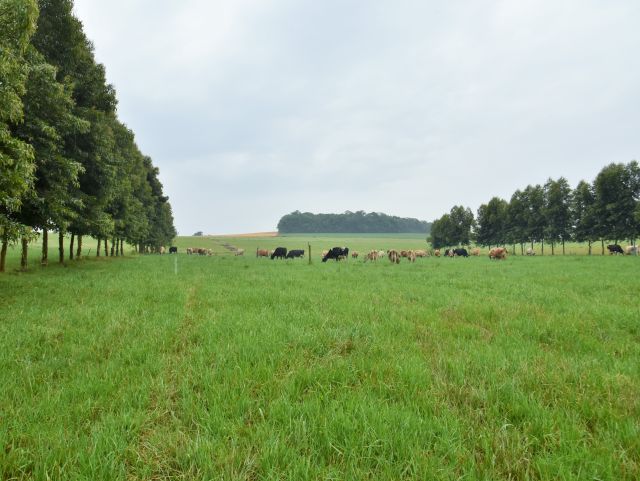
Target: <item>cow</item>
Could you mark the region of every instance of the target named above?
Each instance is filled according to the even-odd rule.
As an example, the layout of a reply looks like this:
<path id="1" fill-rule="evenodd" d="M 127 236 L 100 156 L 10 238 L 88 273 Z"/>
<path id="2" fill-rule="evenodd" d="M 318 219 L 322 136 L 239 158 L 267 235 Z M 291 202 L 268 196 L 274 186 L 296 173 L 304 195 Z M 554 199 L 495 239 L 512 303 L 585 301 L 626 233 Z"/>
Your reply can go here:
<path id="1" fill-rule="evenodd" d="M 323 256 L 322 262 L 325 262 L 329 259 L 333 259 L 337 261 L 347 258 L 349 253 L 349 249 L 347 247 L 343 248 L 339 247 L 334 247 L 329 250 L 325 256 Z"/>
<path id="2" fill-rule="evenodd" d="M 419 258 L 425 257 L 429 257 L 429 255 L 428 251 L 424 250 L 414 250 L 416 257 L 421 257 Z"/>
<path id="3" fill-rule="evenodd" d="M 480 249 L 478 248 L 473 248 L 472 250 L 471 248 L 470 254 L 473 256 L 479 256 L 480 252 Z"/>
<path id="4" fill-rule="evenodd" d="M 321 253 L 321 257 L 323 257 L 324 258 L 327 254 L 329 251 L 330 250 L 323 250 Z"/>
<path id="5" fill-rule="evenodd" d="M 273 252 L 271 255 L 271 260 L 275 259 L 276 258 L 281 259 L 285 259 L 287 254 L 287 249 L 284 247 L 277 247 Z"/>
<path id="6" fill-rule="evenodd" d="M 454 249 L 446 249 L 444 254 L 446 258 L 447 257 L 454 257 Z"/>
<path id="7" fill-rule="evenodd" d="M 389 250 L 387 255 L 390 261 L 393 263 L 399 264 L 400 262 L 401 257 L 399 252 L 395 250 Z"/>
<path id="8" fill-rule="evenodd" d="M 490 250 L 489 257 L 491 259 L 506 259 L 507 253 L 506 249 L 502 247 L 498 247 Z"/>
<path id="9" fill-rule="evenodd" d="M 415 262 L 416 258 L 416 252 L 412 250 L 409 250 L 407 254 L 407 259 L 411 262 Z"/>
<path id="10" fill-rule="evenodd" d="M 235 256 L 244 256 L 245 250 L 243 249 L 236 249 L 235 254 Z"/>
<path id="11" fill-rule="evenodd" d="M 453 256 L 456 256 L 469 257 L 469 255 L 466 249 L 462 248 L 457 248 L 452 250 L 453 252 Z"/>
<path id="12" fill-rule="evenodd" d="M 533 248 L 530 247 L 526 249 L 526 255 L 529 256 L 535 256 L 535 252 L 534 252 Z"/>
<path id="13" fill-rule="evenodd" d="M 351 254 L 351 256 L 353 259 L 357 259 L 359 255 L 359 252 L 358 251 L 354 251 Z"/>
<path id="14" fill-rule="evenodd" d="M 160 246 L 158 249 L 158 253 L 161 254 L 165 254 L 165 252 L 166 250 L 164 246 Z"/>
<path id="15" fill-rule="evenodd" d="M 384 258 L 385 256 L 386 255 L 384 250 L 379 250 L 378 253 L 378 258 Z"/>
<path id="16" fill-rule="evenodd" d="M 364 261 L 366 262 L 368 260 L 373 261 L 377 261 L 377 260 L 379 256 L 379 252 L 375 250 L 371 250 L 365 257 Z"/>
<path id="17" fill-rule="evenodd" d="M 269 257 L 271 253 L 269 250 L 265 249 L 257 249 L 256 252 L 256 257 Z"/>
<path id="18" fill-rule="evenodd" d="M 300 257 L 300 258 L 304 257 L 305 250 L 295 250 L 295 249 L 289 251 L 286 256 L 287 259 L 291 259 Z"/>
<path id="19" fill-rule="evenodd" d="M 169 250 L 169 254 L 173 254 L 178 252 L 178 248 L 175 246 L 170 246 Z"/>
<path id="20" fill-rule="evenodd" d="M 608 245 L 607 248 L 610 254 L 611 255 L 618 254 L 622 254 L 624 253 L 621 246 L 617 244 L 612 244 L 614 245 Z"/>
<path id="21" fill-rule="evenodd" d="M 186 251 L 188 255 L 192 255 L 193 253 L 193 248 L 187 248 Z"/>
<path id="22" fill-rule="evenodd" d="M 435 249 L 434 254 L 435 257 L 440 257 L 441 253 L 440 249 Z"/>
<path id="23" fill-rule="evenodd" d="M 625 250 L 626 255 L 637 255 L 638 253 L 638 246 L 627 246 L 626 245 Z"/>
<path id="24" fill-rule="evenodd" d="M 400 256 L 403 258 L 407 258 L 409 254 L 409 251 L 403 250 L 400 251 Z"/>

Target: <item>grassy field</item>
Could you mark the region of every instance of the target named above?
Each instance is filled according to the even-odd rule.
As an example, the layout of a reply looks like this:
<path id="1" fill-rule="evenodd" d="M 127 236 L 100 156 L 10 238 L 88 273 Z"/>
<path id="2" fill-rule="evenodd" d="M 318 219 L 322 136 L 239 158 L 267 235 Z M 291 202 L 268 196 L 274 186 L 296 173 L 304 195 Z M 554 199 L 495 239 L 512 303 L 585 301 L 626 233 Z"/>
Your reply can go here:
<path id="1" fill-rule="evenodd" d="M 343 262 L 276 261 L 227 255 L 209 257 L 156 255 L 92 259 L 16 273 L 17 251 L 10 251 L 9 272 L 0 276 L 0 387 L 0 479 L 70 479 L 361 480 L 438 479 L 449 480 L 568 479 L 635 480 L 640 478 L 640 345 L 639 258 L 600 256 L 513 257 L 497 263 L 486 258 L 420 259 L 414 264 Z M 358 249 L 423 246 L 422 238 L 297 236 L 271 239 L 178 238 L 177 246 L 214 246 L 221 255 L 230 253 L 222 244 L 247 248 L 295 247 L 345 245 Z"/>

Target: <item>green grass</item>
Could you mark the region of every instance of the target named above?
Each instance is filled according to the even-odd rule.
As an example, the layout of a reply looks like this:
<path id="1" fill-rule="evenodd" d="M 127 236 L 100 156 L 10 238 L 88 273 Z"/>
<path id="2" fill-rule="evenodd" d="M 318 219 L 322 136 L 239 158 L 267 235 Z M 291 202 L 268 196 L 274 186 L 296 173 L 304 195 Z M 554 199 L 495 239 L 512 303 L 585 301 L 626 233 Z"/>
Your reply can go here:
<path id="1" fill-rule="evenodd" d="M 640 476 L 640 307 L 638 300 L 638 257 L 514 257 L 495 263 L 485 257 L 464 259 L 420 259 L 415 264 L 363 263 L 284 261 L 226 256 L 203 257 L 180 254 L 87 260 L 0 275 L 0 387 L 0 479 L 190 479 L 303 480 L 307 479 L 444 480 L 570 479 L 637 480 Z M 228 243 L 249 248 L 283 245 L 293 248 L 307 236 L 282 239 L 233 239 Z M 326 238 L 318 249 L 339 245 L 372 246 L 371 238 Z M 390 239 L 378 248 L 411 246 L 412 239 Z M 178 239 L 179 246 L 200 242 L 221 246 L 220 239 Z M 11 251 L 10 266 L 16 266 L 16 252 Z"/>

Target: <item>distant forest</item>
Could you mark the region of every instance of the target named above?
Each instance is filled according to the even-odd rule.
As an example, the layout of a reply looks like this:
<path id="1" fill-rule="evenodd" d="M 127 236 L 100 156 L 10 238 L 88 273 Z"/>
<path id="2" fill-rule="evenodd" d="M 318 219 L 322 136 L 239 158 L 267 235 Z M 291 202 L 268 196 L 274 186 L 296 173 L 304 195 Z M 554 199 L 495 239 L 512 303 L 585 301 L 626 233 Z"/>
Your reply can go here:
<path id="1" fill-rule="evenodd" d="M 342 214 L 316 214 L 305 212 L 296 211 L 282 217 L 277 226 L 279 233 L 414 233 L 429 234 L 431 223 L 413 218 L 402 218 L 375 212 L 367 213 L 363 211 L 352 212 L 347 211 Z"/>

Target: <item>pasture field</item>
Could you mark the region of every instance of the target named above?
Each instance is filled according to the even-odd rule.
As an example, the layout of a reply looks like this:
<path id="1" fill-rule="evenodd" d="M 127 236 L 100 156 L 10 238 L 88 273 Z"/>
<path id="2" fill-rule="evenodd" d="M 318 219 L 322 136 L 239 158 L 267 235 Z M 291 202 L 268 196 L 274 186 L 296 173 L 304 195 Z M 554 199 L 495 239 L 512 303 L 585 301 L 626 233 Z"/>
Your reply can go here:
<path id="1" fill-rule="evenodd" d="M 322 262 L 257 260 L 250 250 L 307 242 L 307 235 L 281 239 L 224 239 L 225 243 L 248 249 L 246 257 L 219 256 L 154 255 L 91 259 L 41 269 L 36 262 L 28 273 L 15 273 L 16 252 L 11 250 L 7 273 L 0 276 L 0 388 L 0 479 L 105 480 L 209 479 L 214 480 L 429 480 L 636 480 L 640 478 L 640 258 L 603 256 L 511 257 L 502 262 L 486 258 L 420 259 L 415 263 Z M 329 236 L 311 244 L 346 245 L 352 248 L 410 248 L 415 239 L 374 238 Z M 182 249 L 200 242 L 225 247 L 208 238 L 180 238 L 175 242 Z"/>

